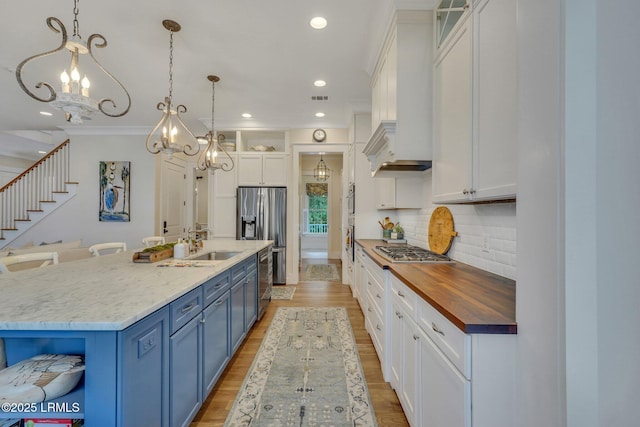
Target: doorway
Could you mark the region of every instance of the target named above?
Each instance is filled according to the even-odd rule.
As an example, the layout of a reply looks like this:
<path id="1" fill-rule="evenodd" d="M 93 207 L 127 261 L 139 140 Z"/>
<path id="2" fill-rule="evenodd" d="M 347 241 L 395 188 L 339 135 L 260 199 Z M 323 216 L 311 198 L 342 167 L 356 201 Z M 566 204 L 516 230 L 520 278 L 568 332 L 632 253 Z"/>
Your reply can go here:
<path id="1" fill-rule="evenodd" d="M 322 160 L 329 170 L 328 178 L 324 180 L 314 178 L 314 171 L 321 159 L 321 153 L 304 153 L 300 155 L 300 170 L 298 194 L 299 202 L 299 259 L 341 259 L 342 190 L 343 153 L 322 153 Z"/>

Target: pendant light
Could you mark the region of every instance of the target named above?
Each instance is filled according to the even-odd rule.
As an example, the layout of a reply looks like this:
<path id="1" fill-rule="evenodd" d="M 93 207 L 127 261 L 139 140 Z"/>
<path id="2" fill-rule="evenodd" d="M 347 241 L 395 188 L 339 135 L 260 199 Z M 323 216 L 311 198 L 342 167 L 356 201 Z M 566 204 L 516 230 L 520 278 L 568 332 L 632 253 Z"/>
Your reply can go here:
<path id="1" fill-rule="evenodd" d="M 163 25 L 170 33 L 169 77 L 169 92 L 168 97 L 165 97 L 164 102 L 157 103 L 157 109 L 163 113 L 162 117 L 158 123 L 149 134 L 146 140 L 146 147 L 149 152 L 153 154 L 157 154 L 161 152 L 167 154 L 169 158 L 176 152 L 181 152 L 189 156 L 195 156 L 199 151 L 199 146 L 195 136 L 182 120 L 181 115 L 187 112 L 187 108 L 181 104 L 172 109 L 173 79 L 173 33 L 180 31 L 181 27 L 177 22 L 170 20 L 163 20 Z"/>
<path id="2" fill-rule="evenodd" d="M 314 178 L 319 181 L 327 181 L 330 176 L 330 170 L 325 163 L 323 159 L 323 155 L 321 153 L 320 155 L 320 160 L 316 167 L 315 169 L 314 167 Z"/>
<path id="3" fill-rule="evenodd" d="M 129 111 L 131 104 L 131 99 L 129 94 L 122 84 L 98 62 L 94 55 L 93 48 L 103 48 L 107 46 L 107 40 L 100 34 L 92 34 L 85 43 L 79 33 L 78 10 L 78 0 L 74 0 L 74 6 L 73 35 L 69 39 L 66 27 L 58 18 L 50 17 L 46 20 L 48 26 L 53 32 L 61 34 L 62 38 L 61 43 L 56 49 L 29 57 L 22 61 L 16 68 L 16 77 L 19 85 L 24 92 L 37 101 L 49 103 L 52 107 L 64 111 L 66 121 L 76 124 L 83 124 L 83 118 L 88 118 L 98 111 L 109 117 L 121 117 Z M 36 89 L 46 88 L 49 92 L 48 98 L 39 96 L 27 88 L 23 78 L 23 67 L 33 60 L 53 54 L 66 48 L 71 54 L 70 67 L 60 74 L 60 86 L 61 90 L 57 92 L 50 83 L 41 81 L 34 85 Z M 88 54 L 94 62 L 105 74 L 122 88 L 127 98 L 127 106 L 122 112 L 110 112 L 105 109 L 106 104 L 110 104 L 111 108 L 116 109 L 116 103 L 110 98 L 104 98 L 99 101 L 90 98 L 89 91 L 91 84 L 86 74 L 82 77 L 79 60 L 80 55 Z"/>
<path id="4" fill-rule="evenodd" d="M 234 165 L 234 160 L 228 153 L 221 144 L 224 140 L 224 135 L 218 135 L 215 129 L 214 123 L 215 113 L 215 84 L 221 79 L 213 74 L 206 77 L 212 84 L 212 92 L 211 127 L 209 131 L 206 135 L 197 138 L 199 142 L 204 141 L 207 145 L 206 149 L 202 151 L 197 164 L 197 168 L 204 171 L 208 169 L 214 171 L 221 169 L 224 171 L 229 171 L 233 169 Z M 222 151 L 226 157 L 220 161 L 218 149 Z"/>

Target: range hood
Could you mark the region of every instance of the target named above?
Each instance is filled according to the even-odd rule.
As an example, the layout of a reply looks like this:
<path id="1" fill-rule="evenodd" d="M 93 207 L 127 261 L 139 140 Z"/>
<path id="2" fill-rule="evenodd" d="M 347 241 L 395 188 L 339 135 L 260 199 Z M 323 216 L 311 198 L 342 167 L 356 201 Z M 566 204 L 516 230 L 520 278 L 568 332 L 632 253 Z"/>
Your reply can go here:
<path id="1" fill-rule="evenodd" d="M 397 133 L 397 121 L 381 121 L 364 148 L 363 153 L 368 157 L 371 167 L 371 173 L 373 177 L 397 176 L 412 172 L 419 173 L 431 168 L 431 153 L 430 137 Z"/>

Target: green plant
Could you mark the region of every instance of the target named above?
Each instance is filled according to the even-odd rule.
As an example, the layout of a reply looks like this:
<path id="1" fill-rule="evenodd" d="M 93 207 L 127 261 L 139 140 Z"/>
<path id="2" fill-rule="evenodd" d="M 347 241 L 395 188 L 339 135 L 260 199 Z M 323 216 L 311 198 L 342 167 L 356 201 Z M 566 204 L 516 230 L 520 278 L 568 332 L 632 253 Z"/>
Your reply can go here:
<path id="1" fill-rule="evenodd" d="M 394 232 L 399 233 L 404 233 L 404 230 L 402 226 L 401 226 L 399 222 L 397 223 L 396 223 L 393 229 Z"/>

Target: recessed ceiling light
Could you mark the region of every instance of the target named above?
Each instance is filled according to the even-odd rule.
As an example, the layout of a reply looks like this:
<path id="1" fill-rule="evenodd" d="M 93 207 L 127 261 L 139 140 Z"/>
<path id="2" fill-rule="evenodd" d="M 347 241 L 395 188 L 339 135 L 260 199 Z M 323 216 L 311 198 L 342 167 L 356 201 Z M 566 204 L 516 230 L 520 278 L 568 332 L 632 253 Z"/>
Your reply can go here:
<path id="1" fill-rule="evenodd" d="M 40 114 L 44 116 L 52 116 L 53 114 L 49 112 L 44 111 L 40 111 Z"/>
<path id="2" fill-rule="evenodd" d="M 252 118 L 252 114 L 248 113 L 242 113 L 242 117 L 245 118 Z"/>
<path id="3" fill-rule="evenodd" d="M 314 86 L 318 87 L 322 87 L 326 86 L 326 81 L 322 80 L 318 80 L 314 81 Z"/>
<path id="4" fill-rule="evenodd" d="M 327 21 L 325 18 L 321 17 L 315 17 L 310 20 L 310 26 L 315 29 L 324 29 L 327 25 Z"/>
<path id="5" fill-rule="evenodd" d="M 322 118 L 320 117 L 325 117 L 325 113 L 321 112 L 318 112 L 314 115 L 317 117 Z"/>
<path id="6" fill-rule="evenodd" d="M 48 152 L 41 150 L 40 151 L 39 149 L 38 154 L 45 154 Z"/>

